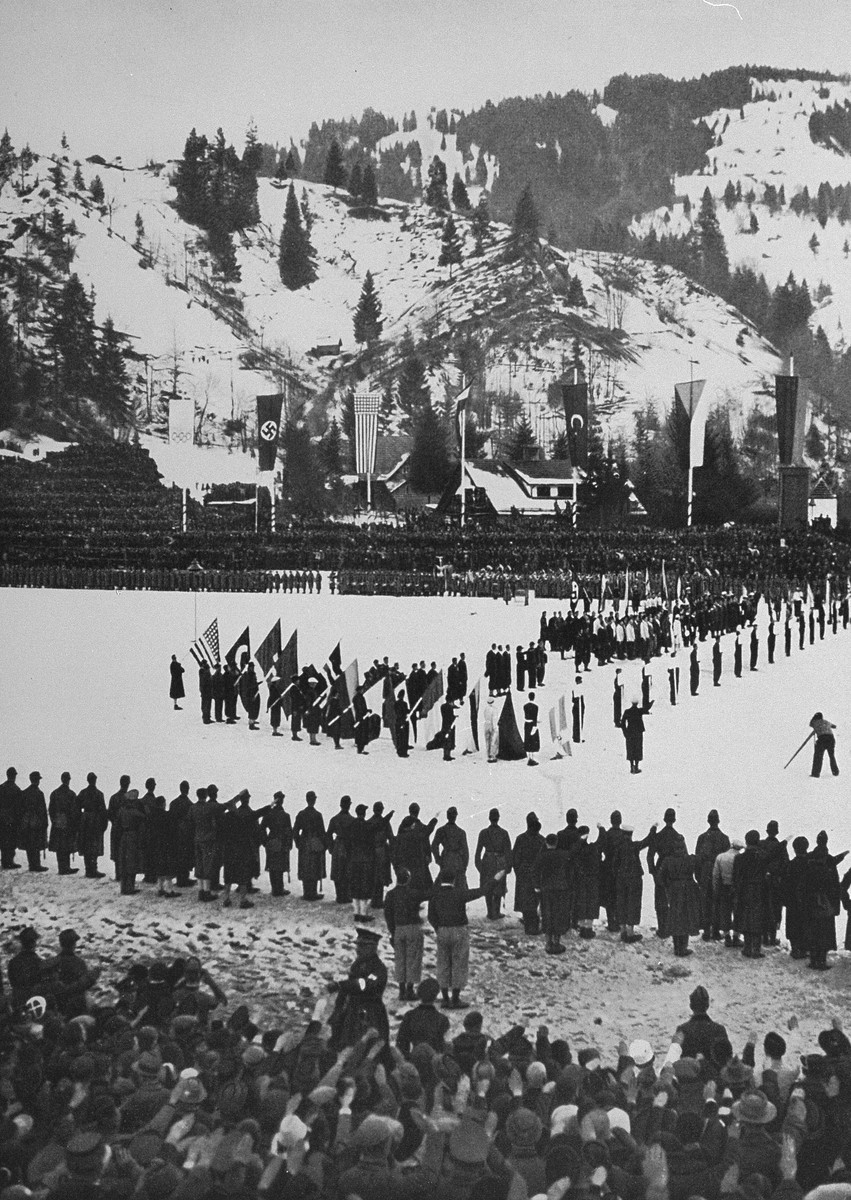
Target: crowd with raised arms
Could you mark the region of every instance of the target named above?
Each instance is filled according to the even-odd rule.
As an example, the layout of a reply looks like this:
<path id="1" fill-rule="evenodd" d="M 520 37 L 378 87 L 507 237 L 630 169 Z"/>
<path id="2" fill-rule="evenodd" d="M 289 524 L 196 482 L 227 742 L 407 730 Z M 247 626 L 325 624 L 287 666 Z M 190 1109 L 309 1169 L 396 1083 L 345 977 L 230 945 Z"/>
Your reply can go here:
<path id="1" fill-rule="evenodd" d="M 653 1045 L 642 1029 L 625 1029 L 616 1051 L 600 1051 L 590 1030 L 571 1042 L 549 1026 L 497 1028 L 487 1011 L 468 1011 L 456 1023 L 436 1006 L 440 986 L 431 976 L 420 981 L 411 1005 L 390 1018 L 384 997 L 388 975 L 376 932 L 359 929 L 354 960 L 343 979 L 306 981 L 320 997 L 309 1017 L 272 1024 L 229 998 L 201 959 L 168 949 L 160 958 L 131 958 L 128 970 L 91 966 L 91 950 L 72 927 L 60 932 L 56 951 L 41 952 L 40 931 L 32 925 L 8 931 L 0 1003 L 3 1085 L 0 1094 L 0 1199 L 113 1200 L 262 1200 L 615 1200 L 826 1200 L 846 1196 L 851 1185 L 849 1118 L 851 1111 L 851 1045 L 837 1016 L 809 1046 L 797 1030 L 755 1029 L 734 1046 L 722 1003 L 698 983 L 664 1043 Z"/>

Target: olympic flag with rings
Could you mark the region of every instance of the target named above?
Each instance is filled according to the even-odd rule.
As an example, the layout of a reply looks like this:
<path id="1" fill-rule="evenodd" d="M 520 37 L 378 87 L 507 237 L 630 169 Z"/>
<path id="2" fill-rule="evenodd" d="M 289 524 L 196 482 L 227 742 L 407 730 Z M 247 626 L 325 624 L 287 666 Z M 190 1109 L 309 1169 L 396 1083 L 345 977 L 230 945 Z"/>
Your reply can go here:
<path id="1" fill-rule="evenodd" d="M 283 394 L 257 395 L 258 463 L 259 472 L 273 471 L 275 467 L 279 436 Z"/>

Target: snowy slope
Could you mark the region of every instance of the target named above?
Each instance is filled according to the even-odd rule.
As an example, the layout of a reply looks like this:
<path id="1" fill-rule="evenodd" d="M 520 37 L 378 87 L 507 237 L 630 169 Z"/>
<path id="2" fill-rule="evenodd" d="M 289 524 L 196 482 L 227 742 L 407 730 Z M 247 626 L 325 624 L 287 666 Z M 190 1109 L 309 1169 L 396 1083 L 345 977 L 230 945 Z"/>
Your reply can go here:
<path id="1" fill-rule="evenodd" d="M 787 207 L 772 215 L 762 200 L 766 185 L 784 186 L 787 203 L 806 186 L 814 199 L 822 181 L 834 187 L 851 183 L 851 157 L 812 143 L 807 126 L 811 113 L 851 99 L 851 85 L 810 81 L 767 81 L 753 84 L 754 101 L 739 109 L 719 110 L 705 119 L 715 134 L 716 146 L 709 152 L 706 173 L 677 177 L 675 184 L 678 201 L 671 212 L 663 208 L 635 223 L 633 229 L 642 236 L 655 226 L 658 235 L 688 233 L 706 187 L 715 198 L 719 222 L 726 241 L 731 267 L 746 266 L 764 275 L 770 289 L 784 282 L 792 271 L 799 282 L 806 278 L 813 296 L 823 284 L 832 290 L 818 305 L 810 324 L 823 326 L 832 344 L 842 345 L 851 326 L 851 256 L 844 250 L 851 228 L 830 216 L 824 230 L 814 215 L 797 216 Z M 757 199 L 750 208 L 744 200 L 728 212 L 721 200 L 728 182 L 741 185 L 742 194 L 754 191 Z M 687 195 L 692 203 L 691 218 L 684 213 L 681 199 Z M 755 234 L 750 232 L 750 212 L 755 213 L 759 227 Z M 815 254 L 809 244 L 815 233 L 820 244 Z"/>
<path id="2" fill-rule="evenodd" d="M 267 179 L 259 181 L 260 223 L 235 239 L 242 282 L 224 287 L 214 278 L 201 234 L 176 216 L 169 177 L 174 164 L 132 170 L 119 165 L 81 164 L 86 186 L 97 173 L 105 185 L 106 204 L 101 208 L 71 188 L 57 196 L 47 173 L 54 162 L 43 156 L 31 171 L 25 196 L 7 185 L 0 194 L 0 237 L 9 242 L 9 258 L 33 253 L 28 236 L 13 236 L 20 219 L 35 221 L 54 204 L 79 230 L 72 267 L 95 292 L 97 320 L 111 316 L 140 358 L 135 380 L 141 413 L 174 385 L 196 398 L 196 417 L 206 406 L 205 442 L 221 447 L 217 455 L 199 459 L 185 478 L 156 438 L 150 446 L 167 478 L 183 483 L 254 478 L 254 461 L 226 448 L 221 422 L 244 413 L 251 421 L 254 394 L 279 388 L 284 368 L 315 397 L 332 385 L 339 400 L 351 377 L 334 372 L 357 358 L 351 320 L 368 270 L 373 273 L 383 310 L 385 362 L 392 380 L 392 347 L 405 330 L 438 332 L 445 343 L 464 322 L 492 344 L 486 383 L 492 391 L 519 394 L 544 441 L 558 434 L 560 417 L 547 403 L 547 390 L 569 359 L 577 337 L 590 353 L 591 382 L 605 433 L 631 433 L 633 413 L 650 399 L 667 408 L 674 383 L 688 378 L 690 360 L 696 377 L 706 376 L 717 401 L 730 406 L 735 427 L 780 365 L 772 350 L 738 314 L 670 269 L 607 254 L 551 251 L 545 270 L 506 263 L 507 228 L 494 225 L 483 256 L 475 258 L 468 218 L 455 214 L 466 260 L 452 273 L 438 265 L 443 219 L 424 206 L 383 202 L 381 219 L 365 220 L 353 215 L 344 195 L 322 185 L 296 182 L 296 196 L 306 198 L 312 217 L 311 239 L 316 252 L 317 280 L 293 293 L 281 286 L 277 260 L 287 188 Z M 449 358 L 433 370 L 433 399 L 439 404 L 458 384 Z M 588 304 L 580 309 L 568 307 L 558 283 L 567 276 L 580 278 Z M 311 357 L 312 347 L 328 336 L 342 341 L 343 358 L 337 362 Z M 427 128 L 417 132 L 425 165 L 440 146 L 441 134 Z M 446 135 L 448 175 L 464 168 L 451 135 Z M 140 249 L 134 246 L 137 212 L 145 225 Z"/>

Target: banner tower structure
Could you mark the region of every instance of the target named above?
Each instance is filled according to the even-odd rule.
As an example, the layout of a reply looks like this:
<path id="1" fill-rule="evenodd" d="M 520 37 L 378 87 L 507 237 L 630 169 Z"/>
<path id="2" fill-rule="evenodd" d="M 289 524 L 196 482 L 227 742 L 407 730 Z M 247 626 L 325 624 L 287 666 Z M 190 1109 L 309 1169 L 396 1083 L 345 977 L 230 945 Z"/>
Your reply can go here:
<path id="1" fill-rule="evenodd" d="M 691 377 L 688 383 L 675 384 L 675 404 L 687 421 L 689 433 L 687 501 L 686 527 L 691 527 L 693 518 L 694 468 L 704 465 L 705 430 L 708 407 L 708 398 L 703 395 L 707 380 L 695 380 Z"/>
<path id="2" fill-rule="evenodd" d="M 809 470 L 803 463 L 803 450 L 807 411 L 806 387 L 794 373 L 794 358 L 790 357 L 789 374 L 775 376 L 775 395 L 778 441 L 779 475 L 778 520 L 781 529 L 807 526 L 809 514 Z"/>
<path id="3" fill-rule="evenodd" d="M 169 397 L 168 412 L 168 440 L 170 445 L 183 447 L 183 456 L 188 467 L 191 461 L 194 442 L 194 399 L 190 396 L 174 394 Z M 181 489 L 182 496 L 181 513 L 181 530 L 185 533 L 187 529 L 188 485 Z"/>
<path id="4" fill-rule="evenodd" d="M 372 494 L 371 483 L 375 465 L 378 424 L 378 419 L 382 397 L 380 392 L 361 391 L 354 394 L 355 444 L 356 471 L 359 476 L 365 475 L 367 484 L 367 510 L 372 508 Z"/>
<path id="5" fill-rule="evenodd" d="M 574 528 L 577 522 L 579 469 L 587 468 L 588 448 L 588 386 L 581 371 L 576 367 L 571 368 L 573 382 L 561 384 L 572 473 L 571 523 Z"/>
<path id="6" fill-rule="evenodd" d="M 271 510 L 271 528 L 274 533 L 276 526 L 276 513 L 274 476 L 279 438 L 283 397 L 282 393 L 257 395 L 258 469 L 259 475 L 267 475 L 269 481 L 262 484 L 269 490 Z M 259 480 L 255 487 L 255 533 L 259 526 Z"/>

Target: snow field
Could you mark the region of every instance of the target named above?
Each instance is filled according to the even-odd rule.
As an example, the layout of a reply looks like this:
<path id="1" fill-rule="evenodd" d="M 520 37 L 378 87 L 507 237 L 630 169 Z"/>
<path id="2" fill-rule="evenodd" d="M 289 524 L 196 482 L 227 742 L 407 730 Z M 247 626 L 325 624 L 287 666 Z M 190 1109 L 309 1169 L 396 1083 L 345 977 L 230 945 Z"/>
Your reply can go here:
<path id="1" fill-rule="evenodd" d="M 195 595 L 171 593 L 5 590 L 1 595 L 4 684 L 0 708 L 7 765 L 16 765 L 21 783 L 38 768 L 47 795 L 67 768 L 77 790 L 94 769 L 107 796 L 125 771 L 140 788 L 150 774 L 169 800 L 184 777 L 195 787 L 216 781 L 223 799 L 248 786 L 255 806 L 269 803 L 274 789 L 283 788 L 290 811 L 297 811 L 308 788 L 316 791 L 326 820 L 336 811 L 343 792 L 368 805 L 379 799 L 400 818 L 416 800 L 426 821 L 455 803 L 472 848 L 492 805 L 513 837 L 523 830 L 527 812 L 537 810 L 546 832 L 561 827 L 565 810 L 573 805 L 592 830 L 617 806 L 641 838 L 670 804 L 678 810 L 678 825 L 692 848 L 710 807 L 719 808 L 723 827 L 732 837 L 777 818 L 784 839 L 827 829 L 834 853 L 851 846 L 851 815 L 847 808 L 847 685 L 851 663 L 851 631 L 824 640 L 783 658 L 780 627 L 776 665 L 767 666 L 763 633 L 758 673 L 748 672 L 748 644 L 744 638 L 744 678 L 733 679 L 732 637 L 725 638 L 723 686 L 711 687 L 711 642 L 701 644 L 701 689 L 697 699 L 688 694 L 688 656 L 680 651 L 680 705 L 668 706 L 667 658 L 652 661 L 654 707 L 647 719 L 643 773 L 629 775 L 622 735 L 613 725 L 611 703 L 614 666 L 593 669 L 584 676 L 587 740 L 562 761 L 552 761 L 547 710 L 573 685 L 573 662 L 551 654 L 544 688 L 537 690 L 542 738 L 539 766 L 485 760 L 484 752 L 462 757 L 466 719 L 460 715 L 456 762 L 444 763 L 440 751 L 425 752 L 423 735 L 408 760 L 398 760 L 385 730 L 366 758 L 356 756 L 351 742 L 338 754 L 326 740 L 319 749 L 272 736 L 264 713 L 260 731 L 201 723 L 194 663 L 187 651 L 195 632 Z M 403 670 L 422 658 L 445 669 L 454 654 L 465 651 L 474 682 L 492 641 L 525 645 L 537 636 L 540 611 L 558 607 L 539 599 L 526 606 L 479 598 L 338 597 L 324 593 L 318 596 L 202 594 L 197 597 L 197 633 L 218 617 L 222 655 L 248 622 L 254 649 L 279 616 L 284 640 L 298 627 L 300 663 L 322 664 L 340 638 L 344 666 L 357 657 L 362 675 L 374 657 L 398 660 Z M 809 731 L 807 722 L 818 708 L 836 723 L 841 777 L 809 778 L 809 746 L 785 772 L 782 766 Z M 184 658 L 187 698 L 176 713 L 168 697 L 170 653 Z M 625 703 L 640 692 L 640 664 L 626 663 L 623 670 Z M 644 922 L 652 925 L 652 886 L 645 885 Z M 515 696 L 515 710 L 522 721 L 522 697 Z"/>

